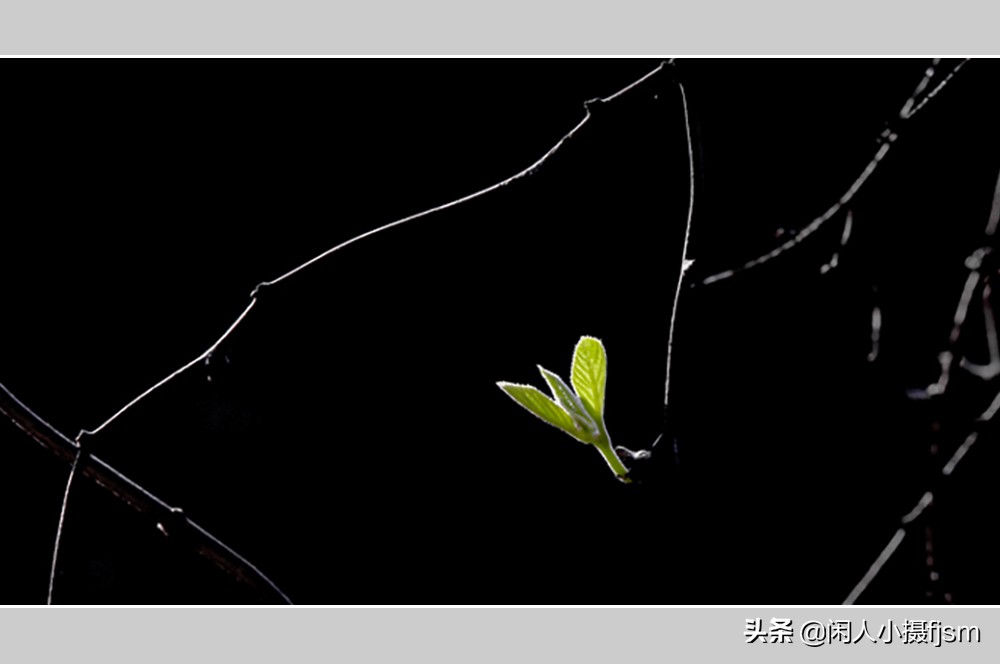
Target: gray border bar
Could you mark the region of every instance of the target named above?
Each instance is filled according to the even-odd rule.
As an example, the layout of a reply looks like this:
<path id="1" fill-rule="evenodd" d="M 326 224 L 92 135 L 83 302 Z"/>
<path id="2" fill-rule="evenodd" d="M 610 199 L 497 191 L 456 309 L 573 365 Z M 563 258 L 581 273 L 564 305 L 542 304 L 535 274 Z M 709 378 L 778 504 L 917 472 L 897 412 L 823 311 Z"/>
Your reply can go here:
<path id="1" fill-rule="evenodd" d="M 496 3 L 458 1 L 394 2 L 363 0 L 175 0 L 6 0 L 0 4 L 0 54 L 132 54 L 143 55 L 290 54 L 421 55 L 444 54 L 672 54 L 761 55 L 780 54 L 841 54 L 849 52 L 865 55 L 932 52 L 971 55 L 996 52 L 994 4 L 961 0 L 943 6 L 920 1 L 811 3 L 788 0 L 745 2 L 710 0 L 686 3 L 614 2 L 563 2 L 520 0 Z"/>
<path id="2" fill-rule="evenodd" d="M 655 664 L 696 661 L 843 662 L 848 656 L 853 664 L 878 661 L 935 662 L 996 662 L 1000 651 L 1000 608 L 899 607 L 895 608 L 694 608 L 159 608 L 0 609 L 0 653 L 7 662 L 43 662 L 98 659 L 109 664 L 144 662 L 276 662 L 301 663 L 364 662 L 391 663 L 416 661 L 438 664 L 496 663 L 549 664 L 553 662 Z M 929 631 L 933 626 L 978 628 L 979 643 L 907 643 L 904 634 L 918 633 L 922 623 Z M 857 643 L 845 643 L 841 637 L 815 647 L 802 642 L 806 625 L 820 625 L 830 635 L 837 620 L 851 624 Z M 766 639 L 747 642 L 758 620 Z M 789 638 L 777 639 L 787 621 Z M 893 642 L 884 642 L 887 625 Z"/>

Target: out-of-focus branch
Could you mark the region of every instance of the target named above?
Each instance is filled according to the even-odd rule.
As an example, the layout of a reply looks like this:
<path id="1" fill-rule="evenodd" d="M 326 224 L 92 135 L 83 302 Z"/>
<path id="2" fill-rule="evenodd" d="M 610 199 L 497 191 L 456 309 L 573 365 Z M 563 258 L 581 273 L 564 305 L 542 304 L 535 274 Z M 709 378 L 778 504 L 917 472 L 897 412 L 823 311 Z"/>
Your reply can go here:
<path id="1" fill-rule="evenodd" d="M 977 288 L 983 283 L 982 301 L 990 358 L 989 364 L 983 365 L 971 364 L 963 359 L 960 364 L 974 375 L 988 380 L 1000 374 L 995 369 L 995 365 L 1000 364 L 1000 350 L 990 297 L 990 288 L 984 275 L 984 262 L 993 251 L 989 244 L 993 241 L 1000 217 L 1000 176 L 998 176 L 989 218 L 984 235 L 987 246 L 977 250 L 964 262 L 969 272 L 955 311 L 948 349 L 940 354 L 941 373 L 939 379 L 925 390 L 910 391 L 911 398 L 926 398 L 943 396 L 948 390 L 955 353 L 964 331 L 965 322 Z M 901 519 L 900 526 L 867 572 L 844 601 L 845 605 L 853 604 L 865 591 L 899 547 L 912 525 L 933 502 L 935 488 L 926 491 L 915 507 Z M 1000 411 L 1000 391 L 977 419 L 974 426 L 934 479 L 935 486 L 951 476 L 979 438 L 981 429 L 990 423 Z"/>
<path id="2" fill-rule="evenodd" d="M 705 286 L 729 279 L 739 274 L 753 269 L 778 257 L 795 248 L 815 233 L 830 220 L 842 212 L 853 200 L 865 184 L 878 168 L 898 138 L 898 126 L 913 117 L 951 81 L 954 76 L 970 59 L 961 60 L 930 92 L 925 91 L 936 77 L 939 60 L 935 59 L 899 112 L 898 116 L 882 134 L 879 138 L 879 146 L 875 154 L 862 171 L 839 199 L 831 205 L 825 211 L 802 228 L 789 240 L 769 252 L 747 261 L 741 265 L 703 278 L 694 285 Z"/>

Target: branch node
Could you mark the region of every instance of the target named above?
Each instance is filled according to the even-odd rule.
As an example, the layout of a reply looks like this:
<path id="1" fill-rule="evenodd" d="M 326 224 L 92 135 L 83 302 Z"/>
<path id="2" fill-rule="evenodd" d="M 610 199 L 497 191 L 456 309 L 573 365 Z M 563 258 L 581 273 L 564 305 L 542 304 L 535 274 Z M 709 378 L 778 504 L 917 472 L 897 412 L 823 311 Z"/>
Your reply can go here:
<path id="1" fill-rule="evenodd" d="M 178 537 L 186 531 L 190 524 L 188 519 L 182 508 L 176 507 L 170 507 L 168 512 L 163 519 L 156 523 L 156 529 L 165 537 Z"/>
<path id="2" fill-rule="evenodd" d="M 261 282 L 256 285 L 251 292 L 250 295 L 251 300 L 255 300 L 259 298 L 261 292 L 268 287 L 272 285 L 272 282 L 264 281 L 266 282 Z"/>
<path id="3" fill-rule="evenodd" d="M 898 139 L 898 134 L 896 131 L 892 122 L 887 122 L 884 129 L 877 139 L 877 144 L 880 146 L 884 144 L 890 144 L 894 142 Z"/>
<path id="4" fill-rule="evenodd" d="M 965 267 L 970 270 L 980 270 L 991 256 L 993 252 L 992 248 L 988 247 L 983 247 L 974 251 L 965 261 Z"/>

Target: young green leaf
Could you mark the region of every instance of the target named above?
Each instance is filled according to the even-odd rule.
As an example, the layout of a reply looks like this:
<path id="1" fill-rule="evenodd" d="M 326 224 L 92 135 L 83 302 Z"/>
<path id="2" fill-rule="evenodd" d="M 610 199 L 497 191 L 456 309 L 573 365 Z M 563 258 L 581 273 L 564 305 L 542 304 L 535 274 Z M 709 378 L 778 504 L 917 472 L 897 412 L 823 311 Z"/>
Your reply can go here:
<path id="1" fill-rule="evenodd" d="M 538 365 L 539 370 L 549 386 L 556 401 L 572 418 L 583 437 L 584 442 L 593 443 L 600 433 L 599 423 L 592 417 L 580 399 L 558 375 Z"/>
<path id="2" fill-rule="evenodd" d="M 573 436 L 577 436 L 575 423 L 566 411 L 535 387 L 503 382 L 497 382 L 498 386 L 513 399 L 536 416 L 551 425 L 556 427 Z"/>
<path id="3" fill-rule="evenodd" d="M 565 432 L 577 440 L 594 446 L 620 481 L 630 484 L 629 471 L 618 456 L 612 444 L 603 420 L 606 383 L 607 358 L 603 345 L 598 339 L 591 337 L 582 337 L 576 346 L 571 372 L 572 389 L 556 374 L 538 366 L 540 371 L 551 391 L 555 401 L 533 387 L 503 382 L 496 383 L 512 398 L 541 419 Z"/>
<path id="4" fill-rule="evenodd" d="M 571 381 L 576 392 L 579 396 L 590 415 L 600 424 L 603 419 L 607 371 L 607 362 L 606 353 L 602 342 L 598 339 L 586 336 L 581 338 L 576 347 L 573 359 L 571 373 Z"/>

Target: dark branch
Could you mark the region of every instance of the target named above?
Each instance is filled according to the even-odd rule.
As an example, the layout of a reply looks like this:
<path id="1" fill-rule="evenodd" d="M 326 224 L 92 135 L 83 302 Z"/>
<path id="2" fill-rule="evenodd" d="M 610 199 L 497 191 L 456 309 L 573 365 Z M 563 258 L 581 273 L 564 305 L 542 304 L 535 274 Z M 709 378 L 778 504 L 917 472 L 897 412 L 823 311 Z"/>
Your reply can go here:
<path id="1" fill-rule="evenodd" d="M 79 446 L 38 416 L 13 395 L 4 385 L 0 383 L 0 412 L 32 439 L 67 464 L 73 464 L 77 459 L 75 475 L 89 480 L 155 524 L 165 534 L 176 536 L 198 554 L 212 562 L 238 582 L 253 587 L 264 597 L 276 603 L 292 603 L 290 599 L 265 575 L 251 563 L 202 527 L 183 514 L 181 510 L 168 504 L 97 457 L 82 451 Z"/>

